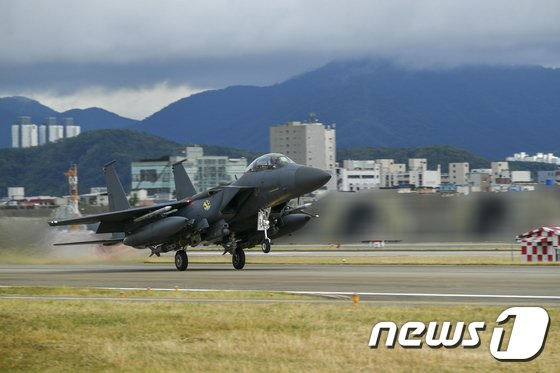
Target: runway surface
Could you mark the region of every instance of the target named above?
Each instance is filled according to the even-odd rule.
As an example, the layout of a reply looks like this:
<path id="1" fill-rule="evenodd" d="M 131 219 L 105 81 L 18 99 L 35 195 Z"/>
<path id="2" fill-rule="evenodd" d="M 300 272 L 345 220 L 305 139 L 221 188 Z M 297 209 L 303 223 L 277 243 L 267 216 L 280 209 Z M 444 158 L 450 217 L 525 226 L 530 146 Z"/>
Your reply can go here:
<path id="1" fill-rule="evenodd" d="M 553 266 L 462 266 L 448 265 L 444 266 L 400 265 L 247 265 L 244 270 L 236 271 L 229 265 L 213 265 L 191 264 L 186 272 L 178 272 L 172 264 L 144 264 L 140 265 L 0 265 L 0 285 L 72 286 L 77 287 L 158 288 L 211 289 L 228 290 L 263 290 L 317 292 L 324 293 L 362 294 L 362 299 L 376 301 L 436 303 L 445 302 L 508 304 L 524 304 L 528 303 L 560 307 L 560 268 Z"/>
<path id="2" fill-rule="evenodd" d="M 425 250 L 421 249 L 417 250 L 411 250 L 371 249 L 369 250 L 340 250 L 318 251 L 315 250 L 305 251 L 300 250 L 296 251 L 272 251 L 266 254 L 259 250 L 246 250 L 246 256 L 267 256 L 290 257 L 385 257 L 393 257 L 397 256 L 402 257 L 408 256 L 419 257 L 450 257 L 454 256 L 469 257 L 484 257 L 509 258 L 520 254 L 506 250 Z M 222 251 L 189 251 L 188 256 L 222 256 Z"/>

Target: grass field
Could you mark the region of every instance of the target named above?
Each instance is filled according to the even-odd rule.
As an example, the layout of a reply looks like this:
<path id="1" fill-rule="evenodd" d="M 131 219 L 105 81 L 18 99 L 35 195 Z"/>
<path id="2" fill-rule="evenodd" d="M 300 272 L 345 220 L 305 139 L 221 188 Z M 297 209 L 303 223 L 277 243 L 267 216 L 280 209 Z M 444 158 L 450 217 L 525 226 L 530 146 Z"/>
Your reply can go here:
<path id="1" fill-rule="evenodd" d="M 451 306 L 381 306 L 351 303 L 327 304 L 275 303 L 271 304 L 227 303 L 177 303 L 158 301 L 148 303 L 38 300 L 14 300 L 0 299 L 0 371 L 45 371 L 49 372 L 104 371 L 150 372 L 183 371 L 293 372 L 378 371 L 390 372 L 405 371 L 556 371 L 560 363 L 558 348 L 560 341 L 560 308 L 550 308 L 551 326 L 544 352 L 534 361 L 523 363 L 497 362 L 488 352 L 489 339 L 496 317 L 505 307 L 455 305 Z M 407 321 L 485 321 L 488 327 L 481 335 L 482 343 L 479 349 L 404 349 L 400 347 L 369 349 L 367 345 L 373 323 L 390 319 L 400 325 Z"/>
<path id="2" fill-rule="evenodd" d="M 253 291 L 196 291 L 180 289 L 172 290 L 156 290 L 150 289 L 140 290 L 93 288 L 53 287 L 44 286 L 40 287 L 24 286 L 10 286 L 6 287 L 0 287 L 0 296 L 31 296 L 54 297 L 58 296 L 73 297 L 111 297 L 115 298 L 123 296 L 128 298 L 169 299 L 234 299 L 239 300 L 256 299 L 295 300 L 305 300 L 311 298 L 308 296 L 283 292 Z"/>

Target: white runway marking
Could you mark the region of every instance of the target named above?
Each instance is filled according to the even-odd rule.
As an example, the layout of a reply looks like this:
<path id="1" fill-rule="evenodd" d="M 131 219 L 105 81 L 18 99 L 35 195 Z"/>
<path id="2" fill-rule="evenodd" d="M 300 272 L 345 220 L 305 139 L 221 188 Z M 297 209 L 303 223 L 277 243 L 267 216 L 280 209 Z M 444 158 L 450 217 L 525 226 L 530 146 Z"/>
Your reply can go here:
<path id="1" fill-rule="evenodd" d="M 443 293 L 405 293 L 383 292 L 347 292 L 325 291 L 305 291 L 283 290 L 271 290 L 221 289 L 200 289 L 178 288 L 149 288 L 154 291 L 171 291 L 194 292 L 212 292 L 216 291 L 225 292 L 262 292 L 285 293 L 308 295 L 344 295 L 351 296 L 355 294 L 362 296 L 381 296 L 404 297 L 432 297 L 455 298 L 475 298 L 504 299 L 541 299 L 560 300 L 560 296 L 548 295 L 519 295 L 497 294 L 465 294 Z M 94 287 L 94 289 L 129 291 L 144 291 L 148 288 L 124 287 Z M 0 286 L 1 287 L 13 287 L 11 286 Z"/>

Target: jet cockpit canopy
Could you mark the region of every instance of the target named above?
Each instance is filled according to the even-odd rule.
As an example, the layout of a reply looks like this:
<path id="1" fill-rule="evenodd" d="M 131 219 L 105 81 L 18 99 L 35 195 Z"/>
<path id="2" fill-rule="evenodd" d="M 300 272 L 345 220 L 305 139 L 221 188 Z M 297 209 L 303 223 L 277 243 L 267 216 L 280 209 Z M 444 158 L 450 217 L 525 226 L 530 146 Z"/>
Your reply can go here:
<path id="1" fill-rule="evenodd" d="M 247 167 L 246 172 L 255 172 L 263 170 L 279 168 L 287 164 L 296 163 L 286 156 L 282 154 L 276 153 L 270 153 L 261 156 L 256 159 Z"/>

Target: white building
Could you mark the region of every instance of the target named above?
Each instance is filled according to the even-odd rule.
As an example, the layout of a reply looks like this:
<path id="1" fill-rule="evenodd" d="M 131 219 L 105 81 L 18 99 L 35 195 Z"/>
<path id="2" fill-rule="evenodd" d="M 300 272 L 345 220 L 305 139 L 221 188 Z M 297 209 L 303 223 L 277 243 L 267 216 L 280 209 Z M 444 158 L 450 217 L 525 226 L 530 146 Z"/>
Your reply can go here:
<path id="1" fill-rule="evenodd" d="M 498 179 L 509 179 L 511 176 L 509 170 L 509 166 L 508 162 L 491 162 L 492 179 L 492 183 L 496 183 Z"/>
<path id="2" fill-rule="evenodd" d="M 79 135 L 81 131 L 81 127 L 80 126 L 72 125 L 68 125 L 66 126 L 65 127 L 65 132 L 66 138 L 70 138 L 75 137 Z"/>
<path id="3" fill-rule="evenodd" d="M 90 205 L 99 206 L 108 206 L 109 204 L 107 191 L 107 187 L 90 187 L 90 193 L 86 194 L 80 194 L 79 199 L 80 197 L 80 203 L 85 203 Z"/>
<path id="4" fill-rule="evenodd" d="M 469 169 L 470 168 L 469 163 L 463 162 L 457 163 L 449 163 L 449 168 L 448 172 L 449 176 L 449 182 L 458 185 L 467 185 L 469 181 L 468 179 Z"/>
<path id="5" fill-rule="evenodd" d="M 532 156 L 525 152 L 518 153 L 514 153 L 514 155 L 506 158 L 507 161 L 535 162 L 541 163 L 556 164 L 560 164 L 560 158 L 556 156 L 552 153 L 543 153 L 539 152 Z"/>
<path id="6" fill-rule="evenodd" d="M 410 158 L 408 161 L 410 171 L 426 171 L 427 169 L 427 159 L 423 158 Z"/>
<path id="7" fill-rule="evenodd" d="M 12 125 L 12 147 L 16 148 L 19 147 L 31 147 L 45 144 L 48 142 L 55 142 L 62 139 L 74 137 L 79 135 L 81 131 L 81 127 L 73 124 L 73 118 L 64 118 L 65 126 L 61 125 L 57 125 L 55 117 L 49 117 L 45 119 L 45 123 L 40 125 L 32 124 L 30 116 L 23 116 L 18 118 L 18 123 Z"/>
<path id="8" fill-rule="evenodd" d="M 19 148 L 20 146 L 20 125 L 18 124 L 13 124 L 11 128 L 12 132 L 12 148 Z"/>
<path id="9" fill-rule="evenodd" d="M 45 145 L 47 141 L 47 126 L 45 125 L 39 125 L 38 128 L 38 144 L 41 145 Z"/>
<path id="10" fill-rule="evenodd" d="M 24 187 L 8 187 L 8 198 L 12 200 L 20 200 L 25 198 L 25 191 Z"/>
<path id="11" fill-rule="evenodd" d="M 414 170 L 408 171 L 408 184 L 413 185 L 417 188 L 438 188 L 441 184 L 441 171 L 439 166 L 437 170 Z"/>
<path id="12" fill-rule="evenodd" d="M 12 147 L 30 147 L 38 145 L 38 127 L 31 122 L 31 117 L 27 116 L 22 116 L 18 118 L 18 123 L 12 124 Z"/>
<path id="13" fill-rule="evenodd" d="M 338 186 L 338 190 L 348 192 L 379 188 L 381 179 L 380 166 L 373 160 L 344 160 L 344 167 L 337 170 Z"/>
<path id="14" fill-rule="evenodd" d="M 512 183 L 530 183 L 532 182 L 531 173 L 530 171 L 511 171 L 510 174 Z"/>
<path id="15" fill-rule="evenodd" d="M 305 123 L 294 121 L 279 125 L 270 127 L 270 151 L 274 153 L 283 153 L 295 162 L 300 164 L 325 170 L 329 172 L 334 176 L 336 167 L 336 131 L 334 125 L 330 126 L 317 122 L 309 122 Z M 327 189 L 336 189 L 336 178 L 333 176 L 327 185 Z"/>
<path id="16" fill-rule="evenodd" d="M 21 147 L 23 148 L 37 146 L 38 144 L 38 126 L 34 124 L 21 124 Z"/>
<path id="17" fill-rule="evenodd" d="M 63 124 L 65 128 L 65 137 L 68 138 L 74 137 L 79 135 L 81 130 L 80 126 L 74 124 L 74 121 L 72 117 L 66 117 L 68 118 L 63 118 Z"/>
<path id="18" fill-rule="evenodd" d="M 55 142 L 60 140 L 64 138 L 64 126 L 55 124 L 52 124 L 48 125 L 48 142 Z"/>
<path id="19" fill-rule="evenodd" d="M 396 187 L 405 182 L 406 164 L 401 164 L 395 163 L 393 159 L 378 159 L 374 161 L 380 166 L 381 182 L 379 187 L 386 188 Z"/>

